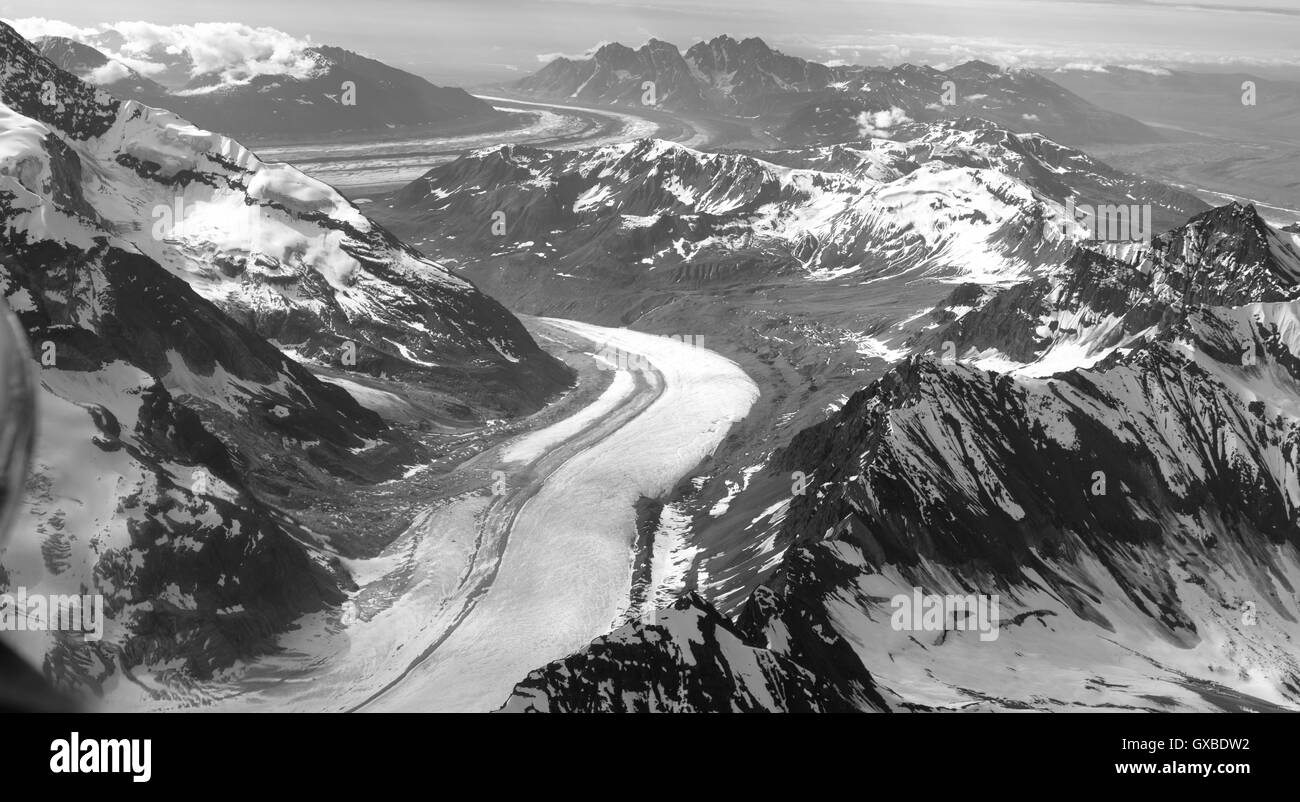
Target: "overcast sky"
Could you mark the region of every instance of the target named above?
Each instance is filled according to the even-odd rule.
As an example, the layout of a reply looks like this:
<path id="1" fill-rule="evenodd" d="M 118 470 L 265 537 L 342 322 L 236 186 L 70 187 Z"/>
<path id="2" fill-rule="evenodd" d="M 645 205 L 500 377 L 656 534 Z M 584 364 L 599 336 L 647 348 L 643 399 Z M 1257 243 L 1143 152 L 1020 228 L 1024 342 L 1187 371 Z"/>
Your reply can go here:
<path id="1" fill-rule="evenodd" d="M 123 20 L 144 20 L 157 23 L 234 22 L 273 27 L 294 35 L 356 50 L 444 83 L 465 84 L 504 79 L 537 69 L 542 59 L 556 53 L 579 54 L 603 40 L 638 45 L 652 36 L 685 46 L 723 32 L 736 36 L 757 35 L 791 54 L 855 63 L 890 64 L 906 61 L 944 65 L 979 57 L 1006 65 L 1041 66 L 1073 62 L 1164 65 L 1215 64 L 1245 67 L 1274 75 L 1279 66 L 1300 77 L 1300 0 L 823 0 L 612 0 L 141 0 L 0 0 L 0 19 L 43 17 L 85 26 Z"/>

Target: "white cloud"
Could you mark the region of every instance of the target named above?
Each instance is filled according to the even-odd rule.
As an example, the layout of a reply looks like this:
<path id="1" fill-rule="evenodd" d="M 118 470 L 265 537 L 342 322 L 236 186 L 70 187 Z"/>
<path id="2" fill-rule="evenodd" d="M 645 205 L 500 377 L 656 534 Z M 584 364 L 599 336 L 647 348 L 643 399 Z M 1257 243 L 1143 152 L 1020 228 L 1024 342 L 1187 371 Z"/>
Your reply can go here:
<path id="1" fill-rule="evenodd" d="M 1155 45 L 1139 50 L 1130 45 L 1050 41 L 1018 42 L 989 37 L 869 31 L 862 33 L 832 37 L 807 44 L 810 48 L 840 59 L 851 53 L 856 64 L 887 65 L 906 62 L 943 67 L 978 59 L 1006 68 L 1050 69 L 1059 68 L 1104 71 L 1104 66 L 1122 64 L 1132 70 L 1141 65 L 1148 69 L 1214 67 L 1284 68 L 1300 66 L 1300 58 L 1293 49 L 1284 51 L 1257 48 L 1252 52 L 1194 50 L 1166 45 Z"/>
<path id="2" fill-rule="evenodd" d="M 1104 65 L 1087 62 L 1069 62 L 1057 68 L 1058 71 L 1082 71 L 1102 73 L 1107 73 L 1108 71 Z"/>
<path id="3" fill-rule="evenodd" d="M 861 138 L 886 138 L 889 134 L 889 130 L 901 124 L 912 121 L 902 108 L 892 107 L 888 110 L 873 112 L 862 112 L 856 117 Z"/>
<path id="4" fill-rule="evenodd" d="M 212 73 L 218 77 L 214 88 L 244 83 L 257 75 L 284 74 L 297 78 L 308 78 L 318 67 L 315 59 L 304 51 L 313 46 L 309 39 L 300 39 L 270 27 L 257 28 L 237 23 L 201 23 L 190 25 L 161 25 L 140 21 L 126 21 L 102 24 L 92 28 L 81 28 L 57 21 L 38 17 L 9 21 L 26 38 L 48 35 L 65 36 L 97 49 L 108 57 L 141 73 L 175 85 L 196 76 Z"/>
<path id="5" fill-rule="evenodd" d="M 1147 73 L 1158 76 L 1169 76 L 1173 74 L 1170 70 L 1163 68 L 1140 64 L 1127 64 L 1121 66 L 1125 69 Z"/>
<path id="6" fill-rule="evenodd" d="M 98 85 L 109 85 L 125 78 L 130 74 L 130 69 L 119 61 L 111 60 L 92 71 L 86 78 L 91 83 Z"/>
<path id="7" fill-rule="evenodd" d="M 100 32 L 95 28 L 81 28 L 61 21 L 42 18 L 26 18 L 13 20 L 3 20 L 21 35 L 29 40 L 43 36 L 59 36 L 80 41 L 81 37 L 94 35 Z"/>
<path id="8" fill-rule="evenodd" d="M 544 64 L 561 58 L 576 61 L 584 60 L 590 58 L 601 48 L 611 43 L 607 40 L 602 40 L 595 45 L 580 53 L 567 53 L 557 52 L 537 54 L 536 58 L 538 62 Z"/>

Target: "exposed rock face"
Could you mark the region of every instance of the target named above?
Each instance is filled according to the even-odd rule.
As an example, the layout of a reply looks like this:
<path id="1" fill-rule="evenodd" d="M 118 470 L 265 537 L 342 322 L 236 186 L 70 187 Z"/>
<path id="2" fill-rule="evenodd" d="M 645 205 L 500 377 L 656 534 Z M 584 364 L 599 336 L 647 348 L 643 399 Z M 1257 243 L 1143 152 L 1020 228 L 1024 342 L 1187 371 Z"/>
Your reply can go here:
<path id="1" fill-rule="evenodd" d="M 1300 663 L 1286 646 L 1300 627 L 1292 580 L 1300 566 L 1300 258 L 1295 234 L 1268 227 L 1250 207 L 1233 205 L 1205 213 L 1150 243 L 1110 255 L 1080 249 L 1061 269 L 1004 290 L 960 287 L 949 309 L 974 304 L 918 342 L 918 350 L 820 424 L 798 433 L 774 463 L 774 471 L 807 474 L 807 492 L 791 494 L 778 537 L 786 551 L 779 572 L 740 607 L 735 622 L 751 639 L 835 687 L 825 698 L 848 699 L 866 675 L 895 706 L 955 709 L 1078 708 L 1272 710 L 1300 701 Z M 893 611 L 913 592 L 1001 600 L 996 633 L 975 633 L 956 617 L 927 626 L 899 626 Z M 530 677 L 518 692 L 558 699 L 606 670 L 574 659 Z M 674 657 L 659 643 L 643 642 L 620 658 L 629 665 Z"/>
<path id="2" fill-rule="evenodd" d="M 517 686 L 501 712 L 854 712 L 861 706 L 884 712 L 886 701 L 877 694 L 869 676 L 857 663 L 855 675 L 841 687 L 820 678 L 791 659 L 758 646 L 699 597 L 691 595 L 658 614 L 653 622 L 629 624 L 596 641 L 584 651 L 534 672 Z"/>
<path id="3" fill-rule="evenodd" d="M 796 146 L 850 143 L 884 135 L 901 123 L 978 117 L 1017 132 L 1035 132 L 1070 145 L 1155 142 L 1162 139 L 1156 131 L 1135 119 L 1100 108 L 1041 75 L 1027 70 L 1004 70 L 977 60 L 946 70 L 906 64 L 895 67 L 828 66 L 775 51 L 759 38 L 735 39 L 724 35 L 692 45 L 683 55 L 674 45 L 654 39 L 636 50 L 617 43 L 604 45 L 587 59 L 557 58 L 538 72 L 508 85 L 508 90 L 537 97 L 588 103 L 660 108 L 688 114 L 720 114 L 760 118 L 783 142 Z"/>
<path id="4" fill-rule="evenodd" d="M 0 588 L 47 594 L 102 594 L 108 625 L 99 642 L 64 632 L 33 634 L 18 645 L 62 685 L 93 690 L 122 680 L 121 672 L 145 662 L 182 685 L 265 650 L 298 616 L 339 603 L 352 581 L 313 532 L 267 500 L 276 482 L 286 494 L 315 482 L 338 486 L 391 479 L 423 456 L 423 449 L 335 384 L 324 383 L 286 352 L 344 366 L 341 354 L 354 345 L 355 368 L 405 377 L 481 419 L 531 410 L 569 382 L 568 369 L 541 351 L 516 318 L 468 283 L 410 250 L 327 187 L 285 166 L 267 166 L 233 140 L 197 129 L 172 114 L 118 99 L 58 69 L 7 26 L 0 25 L 0 290 L 25 329 L 40 369 L 40 434 L 28 492 L 0 570 Z"/>
<path id="5" fill-rule="evenodd" d="M 892 140 L 876 139 L 867 144 L 753 153 L 706 153 L 656 139 L 580 151 L 545 151 L 516 146 L 484 149 L 434 169 L 398 192 L 393 208 L 380 210 L 386 225 L 443 259 L 516 308 L 538 314 L 581 315 L 600 322 L 623 323 L 632 297 L 644 297 L 647 307 L 692 291 L 735 293 L 778 285 L 807 287 L 829 281 L 860 284 L 905 275 L 988 284 L 1012 283 L 1058 268 L 1088 233 L 1068 218 L 1068 203 L 1119 204 L 1149 208 L 1153 226 L 1175 226 L 1209 207 L 1186 193 L 1112 169 L 1082 153 L 1032 134 L 1016 134 L 983 121 L 965 120 L 903 127 Z"/>

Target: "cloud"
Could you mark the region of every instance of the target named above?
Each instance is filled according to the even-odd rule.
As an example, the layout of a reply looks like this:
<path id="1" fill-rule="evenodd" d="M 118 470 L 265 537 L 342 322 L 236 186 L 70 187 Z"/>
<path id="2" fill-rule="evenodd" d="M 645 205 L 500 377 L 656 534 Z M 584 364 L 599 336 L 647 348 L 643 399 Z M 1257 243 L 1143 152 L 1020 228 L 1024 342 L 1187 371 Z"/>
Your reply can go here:
<path id="1" fill-rule="evenodd" d="M 1130 45 L 1118 44 L 1112 45 L 1059 41 L 1018 42 L 988 37 L 958 36 L 871 31 L 864 34 L 846 35 L 807 46 L 841 60 L 851 53 L 855 64 L 890 65 L 906 62 L 943 67 L 978 59 L 1006 68 L 1049 69 L 1087 69 L 1102 71 L 1106 65 L 1124 65 L 1132 70 L 1140 66 L 1150 69 L 1221 67 L 1293 68 L 1300 66 L 1300 56 L 1293 51 L 1268 51 L 1257 48 L 1249 53 L 1203 49 L 1194 50 L 1169 46 L 1152 46 L 1139 50 Z"/>
<path id="2" fill-rule="evenodd" d="M 130 76 L 130 68 L 116 60 L 111 60 L 92 71 L 86 78 L 90 83 L 103 86 L 113 84 Z"/>
<path id="3" fill-rule="evenodd" d="M 911 121 L 902 108 L 892 107 L 888 110 L 873 112 L 862 112 L 856 118 L 861 138 L 886 138 L 892 128 Z"/>
<path id="4" fill-rule="evenodd" d="M 94 35 L 99 32 L 97 28 L 81 28 L 61 21 L 42 18 L 26 18 L 13 20 L 3 20 L 25 38 L 30 40 L 44 36 L 59 36 L 80 41 L 81 37 Z"/>
<path id="5" fill-rule="evenodd" d="M 602 40 L 595 45 L 580 53 L 568 53 L 556 52 L 539 54 L 535 57 L 539 63 L 545 64 L 558 59 L 565 59 L 575 61 L 584 60 L 592 57 L 601 48 L 612 43 L 607 40 Z"/>
<path id="6" fill-rule="evenodd" d="M 237 23 L 201 23 L 189 25 L 161 25 L 140 21 L 125 21 L 102 24 L 92 28 L 81 28 L 59 21 L 28 17 L 10 22 L 27 39 L 45 35 L 64 36 L 95 48 L 112 60 L 175 87 L 199 75 L 216 75 L 212 89 L 245 83 L 257 75 L 283 74 L 302 79 L 309 77 L 320 67 L 308 51 L 313 45 L 310 40 L 300 39 L 273 28 L 255 27 Z"/>
<path id="7" fill-rule="evenodd" d="M 1109 72 L 1105 65 L 1088 62 L 1069 62 L 1056 68 L 1060 71 L 1081 71 L 1101 73 L 1107 73 Z"/>
<path id="8" fill-rule="evenodd" d="M 1161 67 L 1139 64 L 1126 64 L 1120 66 L 1125 69 L 1147 73 L 1158 76 L 1169 76 L 1173 74 L 1170 70 Z"/>
<path id="9" fill-rule="evenodd" d="M 1300 16 L 1300 9 L 1289 7 L 1280 2 L 1273 4 L 1255 4 L 1231 3 L 1192 2 L 1188 0 L 1066 0 L 1072 2 L 1090 4 L 1122 3 L 1181 11 L 1200 10 L 1238 14 L 1266 14 L 1285 16 Z"/>

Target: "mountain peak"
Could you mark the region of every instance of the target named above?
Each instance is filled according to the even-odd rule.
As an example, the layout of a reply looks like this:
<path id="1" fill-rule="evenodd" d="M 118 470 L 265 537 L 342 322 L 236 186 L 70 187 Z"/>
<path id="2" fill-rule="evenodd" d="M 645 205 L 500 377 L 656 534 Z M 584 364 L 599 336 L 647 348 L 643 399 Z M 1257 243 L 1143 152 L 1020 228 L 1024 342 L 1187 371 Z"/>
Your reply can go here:
<path id="1" fill-rule="evenodd" d="M 690 47 L 687 52 L 688 56 L 694 54 L 700 54 L 705 51 L 719 53 L 728 58 L 736 57 L 743 58 L 764 58 L 779 52 L 771 48 L 761 37 L 748 37 L 738 40 L 727 34 L 721 34 L 709 40 L 701 40 Z"/>
<path id="2" fill-rule="evenodd" d="M 579 59 L 570 59 L 566 57 L 561 57 L 555 60 L 570 63 L 587 61 L 594 59 L 599 61 L 615 58 L 624 58 L 634 56 L 636 51 L 621 42 L 609 42 L 600 46 L 589 58 Z"/>
<path id="3" fill-rule="evenodd" d="M 63 58 L 75 61 L 84 68 L 91 69 L 103 66 L 109 62 L 108 57 L 98 50 L 68 37 L 49 35 L 32 40 L 33 44 L 39 49 L 42 54 L 57 62 L 62 60 L 50 54 L 58 54 Z"/>
<path id="4" fill-rule="evenodd" d="M 674 53 L 679 52 L 677 46 L 671 43 L 652 37 L 644 44 L 644 49 L 650 52 L 661 51 L 665 52 L 670 51 Z"/>
<path id="5" fill-rule="evenodd" d="M 1187 228 L 1199 225 L 1212 227 L 1221 230 L 1243 230 L 1261 233 L 1267 230 L 1267 224 L 1259 214 L 1254 203 L 1234 200 L 1224 205 L 1207 210 L 1188 221 Z"/>
<path id="6" fill-rule="evenodd" d="M 1253 204 L 1233 202 L 1196 215 L 1184 225 L 1152 239 L 1152 252 L 1158 259 L 1183 276 L 1181 289 L 1185 295 L 1193 293 L 1203 302 L 1238 304 L 1290 300 L 1300 294 L 1300 252 L 1261 217 Z"/>
<path id="7" fill-rule="evenodd" d="M 957 66 L 948 71 L 951 73 L 959 73 L 957 72 L 970 73 L 977 72 L 991 75 L 1000 73 L 1004 71 L 1001 67 L 979 59 L 973 59 Z"/>

